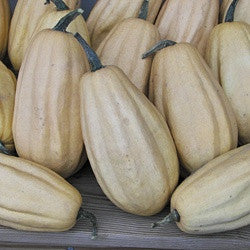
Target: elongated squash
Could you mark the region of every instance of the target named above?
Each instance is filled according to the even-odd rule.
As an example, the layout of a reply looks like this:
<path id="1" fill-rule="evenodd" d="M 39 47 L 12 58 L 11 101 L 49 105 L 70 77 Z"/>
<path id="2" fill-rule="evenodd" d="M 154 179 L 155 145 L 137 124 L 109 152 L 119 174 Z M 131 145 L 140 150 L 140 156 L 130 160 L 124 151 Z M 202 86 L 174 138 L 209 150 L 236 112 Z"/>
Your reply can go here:
<path id="1" fill-rule="evenodd" d="M 33 33 L 40 18 L 47 12 L 54 11 L 55 7 L 54 4 L 49 4 L 45 5 L 45 0 L 18 0 L 11 21 L 9 37 L 8 51 L 9 57 L 14 68 L 17 72 L 19 70 L 27 48 L 31 40 Z M 74 9 L 78 1 L 76 0 L 65 0 L 65 2 L 69 7 Z"/>
<path id="2" fill-rule="evenodd" d="M 250 24 L 250 1 L 248 0 L 223 0 L 220 9 L 220 18 L 221 22 L 225 22 L 226 15 L 229 9 L 229 8 L 232 4 L 235 5 L 234 20 L 234 21 L 238 21 L 245 22 L 249 24 Z"/>
<path id="3" fill-rule="evenodd" d="M 179 157 L 183 165 L 189 172 L 193 172 L 214 158 L 232 149 L 237 147 L 237 140 L 238 136 L 236 120 L 228 100 L 221 87 L 203 58 L 195 47 L 187 43 L 176 44 L 170 41 L 167 41 L 158 43 L 156 50 L 160 45 L 167 46 L 158 52 L 153 61 L 151 73 L 149 98 L 155 105 L 167 121 L 177 148 Z"/>
<path id="4" fill-rule="evenodd" d="M 222 232 L 242 227 L 250 224 L 250 144 L 237 148 L 213 160 L 186 179 L 175 191 L 171 199 L 171 214 L 162 221 L 153 225 L 156 226 L 165 222 L 176 221 L 178 227 L 183 231 L 190 234 L 204 234 Z"/>
<path id="5" fill-rule="evenodd" d="M 160 36 L 158 30 L 154 25 L 147 21 L 143 20 L 143 18 L 129 18 L 122 21 L 115 26 L 101 43 L 97 50 L 98 55 L 103 64 L 108 65 L 115 65 L 122 69 L 127 76 L 134 85 L 142 92 L 147 95 L 148 91 L 148 84 L 152 62 L 152 58 L 147 58 L 146 60 L 142 60 L 141 55 L 146 51 L 151 48 L 154 44 L 160 40 Z M 148 16 L 145 13 L 144 17 Z"/>
<path id="6" fill-rule="evenodd" d="M 78 169 L 78 165 L 83 149 L 83 140 L 81 135 L 80 114 L 79 79 L 89 67 L 84 53 L 80 45 L 71 33 L 61 32 L 66 29 L 65 24 L 69 22 L 69 18 L 73 18 L 83 10 L 76 10 L 65 16 L 53 30 L 43 30 L 36 35 L 28 49 L 21 68 L 18 79 L 14 113 L 13 130 L 14 139 L 18 155 L 26 159 L 45 165 L 66 178 L 73 174 Z"/>
<path id="7" fill-rule="evenodd" d="M 178 161 L 174 144 L 168 128 L 163 118 L 156 109 L 149 101 L 129 80 L 122 70 L 115 66 L 107 66 L 103 67 L 97 59 L 96 55 L 92 56 L 89 48 L 86 48 L 87 44 L 77 34 L 77 37 L 85 48 L 92 66 L 92 72 L 85 73 L 81 79 L 80 95 L 81 105 L 81 119 L 82 131 L 90 163 L 99 184 L 106 195 L 114 204 L 123 210 L 130 213 L 146 216 L 152 215 L 160 211 L 165 205 L 177 184 L 179 174 Z"/>
<path id="8" fill-rule="evenodd" d="M 224 23 L 219 25 L 214 28 L 208 41 L 206 59 L 209 65 L 220 82 L 233 107 L 239 130 L 239 139 L 242 144 L 250 143 L 250 89 L 250 25 L 242 22 L 234 22 L 230 23 Z"/>
<path id="9" fill-rule="evenodd" d="M 206 48 L 206 43 L 210 33 L 215 25 L 218 23 L 219 5 L 219 1 L 217 0 L 166 0 L 158 16 L 156 21 L 156 25 L 158 28 L 162 39 L 166 39 L 171 40 L 178 42 L 187 42 L 193 44 L 199 51 L 203 56 Z"/>
<path id="10" fill-rule="evenodd" d="M 43 15 L 38 22 L 36 27 L 33 33 L 32 37 L 36 35 L 39 31 L 52 28 L 57 24 L 59 20 L 70 12 L 69 8 L 62 2 L 53 1 L 56 5 L 57 7 L 58 8 L 53 11 L 48 12 Z M 67 29 L 67 31 L 72 33 L 74 34 L 77 32 L 83 36 L 86 41 L 90 44 L 89 32 L 88 31 L 86 23 L 82 15 L 79 15 L 76 19 L 71 22 Z"/>
<path id="11" fill-rule="evenodd" d="M 0 59 L 4 57 L 7 47 L 9 30 L 10 16 L 10 9 L 8 0 L 1 0 L 0 5 Z"/>
<path id="12" fill-rule="evenodd" d="M 94 49 L 98 48 L 100 44 L 116 24 L 123 20 L 127 18 L 134 17 L 138 16 L 142 5 L 144 0 L 127 0 L 123 1 L 111 0 L 99 0 L 94 7 L 91 12 L 87 20 L 87 24 L 90 35 L 91 43 Z M 153 23 L 157 15 L 161 5 L 163 1 L 159 0 L 145 0 L 149 2 L 149 14 L 147 20 Z"/>
<path id="13" fill-rule="evenodd" d="M 0 141 L 1 143 L 6 149 L 11 151 L 14 150 L 14 145 L 12 131 L 12 124 L 14 108 L 15 93 L 16 85 L 16 79 L 13 73 L 0 61 Z"/>
<path id="14" fill-rule="evenodd" d="M 1 196 L 0 197 L 0 224 L 5 226 L 14 228 L 19 230 L 38 231 L 64 231 L 70 229 L 75 225 L 78 212 L 82 203 L 82 198 L 79 192 L 61 177 L 47 168 L 32 162 L 20 158 L 8 156 L 0 153 L 0 176 L 1 180 L 0 185 Z"/>

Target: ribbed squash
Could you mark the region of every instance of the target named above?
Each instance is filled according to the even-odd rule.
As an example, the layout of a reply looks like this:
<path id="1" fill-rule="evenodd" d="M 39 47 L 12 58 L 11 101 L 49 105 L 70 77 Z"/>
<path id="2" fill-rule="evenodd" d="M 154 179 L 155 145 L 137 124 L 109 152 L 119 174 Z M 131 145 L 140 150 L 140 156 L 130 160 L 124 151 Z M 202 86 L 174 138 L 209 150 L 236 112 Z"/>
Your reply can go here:
<path id="1" fill-rule="evenodd" d="M 45 0 L 18 0 L 12 17 L 11 22 L 9 37 L 8 53 L 12 64 L 15 70 L 17 71 L 19 70 L 27 48 L 31 40 L 32 36 L 37 24 L 42 16 L 47 12 L 54 11 L 56 7 L 53 3 L 45 5 Z M 65 3 L 73 10 L 78 3 L 78 0 L 65 0 Z"/>
<path id="2" fill-rule="evenodd" d="M 215 27 L 208 41 L 206 60 L 216 76 L 217 76 L 224 90 L 230 101 L 235 113 L 239 131 L 239 138 L 241 143 L 245 144 L 250 142 L 250 89 L 250 25 L 242 22 L 234 22 L 230 23 L 224 23 Z"/>
<path id="3" fill-rule="evenodd" d="M 225 18 L 229 8 L 232 4 L 237 5 L 235 9 L 234 16 L 234 21 L 241 21 L 250 24 L 250 1 L 248 0 L 223 0 L 220 9 L 220 18 L 221 22 L 225 22 Z"/>
<path id="4" fill-rule="evenodd" d="M 32 37 L 36 35 L 39 31 L 46 29 L 49 29 L 53 27 L 57 24 L 59 20 L 70 12 L 70 10 L 67 10 L 66 6 L 62 5 L 60 10 L 55 10 L 44 14 L 40 19 L 33 33 Z M 70 32 L 74 34 L 77 32 L 83 36 L 86 41 L 90 44 L 89 32 L 88 31 L 86 23 L 82 15 L 81 15 L 76 18 L 76 19 L 72 21 L 68 27 L 67 31 Z"/>
<path id="5" fill-rule="evenodd" d="M 226 153 L 210 162 L 186 179 L 175 191 L 171 199 L 171 214 L 165 218 L 162 222 L 154 224 L 154 226 L 161 224 L 165 221 L 176 221 L 179 228 L 183 231 L 190 234 L 204 234 L 220 232 L 236 229 L 250 224 L 250 144 L 244 146 Z"/>
<path id="6" fill-rule="evenodd" d="M 16 79 L 13 73 L 0 61 L 0 142 L 4 145 L 6 149 L 10 150 L 14 150 L 14 145 L 12 133 L 12 124 L 14 108 L 15 93 L 16 85 Z"/>
<path id="7" fill-rule="evenodd" d="M 20 158 L 8 156 L 0 153 L 0 179 L 1 177 L 0 188 L 1 193 L 0 200 L 0 224 L 4 226 L 11 227 L 19 230 L 38 231 L 64 231 L 70 229 L 75 225 L 77 216 L 82 202 L 81 194 L 72 186 L 61 177 L 49 169 L 34 163 Z"/>
<path id="8" fill-rule="evenodd" d="M 97 49 L 102 41 L 108 34 L 115 25 L 121 21 L 127 18 L 134 17 L 138 16 L 142 5 L 144 0 L 127 0 L 123 1 L 115 0 L 98 0 L 98 1 L 92 10 L 87 20 L 87 24 L 90 35 L 92 45 L 94 49 Z M 162 3 L 162 0 L 147 0 L 149 3 L 149 14 L 147 18 L 149 22 L 153 23 L 157 15 L 159 10 Z"/>
<path id="9" fill-rule="evenodd" d="M 0 59 L 4 57 L 7 47 L 9 30 L 10 14 L 10 9 L 8 0 L 1 0 L 0 5 Z"/>
<path id="10" fill-rule="evenodd" d="M 40 32 L 36 35 L 28 49 L 19 73 L 14 114 L 13 133 L 17 152 L 21 157 L 41 164 L 50 168 L 64 177 L 68 177 L 77 170 L 80 159 L 83 149 L 83 140 L 81 135 L 80 114 L 79 79 L 89 67 L 83 50 L 72 34 L 59 31 L 60 29 L 51 30 L 47 29 Z M 79 14 L 76 10 L 70 14 Z"/>
<path id="11" fill-rule="evenodd" d="M 219 5 L 219 1 L 217 0 L 166 0 L 158 16 L 156 21 L 156 25 L 158 28 L 162 39 L 166 39 L 171 40 L 178 42 L 187 42 L 193 44 L 199 51 L 203 56 L 206 48 L 206 43 L 210 33 L 214 26 L 218 23 Z"/>
<path id="12" fill-rule="evenodd" d="M 122 70 L 115 66 L 106 66 L 104 67 L 100 64 L 91 63 L 92 67 L 92 72 L 85 73 L 81 79 L 80 95 L 81 105 L 81 119 L 82 131 L 90 163 L 99 184 L 106 195 L 114 204 L 123 210 L 130 213 L 146 216 L 152 215 L 160 211 L 165 205 L 178 182 L 179 170 L 177 157 L 175 147 L 167 125 L 162 117 L 156 109 L 150 102 L 129 80 Z M 89 53 L 89 49 L 85 49 Z M 83 41 L 78 38 L 83 44 Z"/>
<path id="13" fill-rule="evenodd" d="M 147 95 L 148 91 L 148 84 L 152 62 L 152 58 L 148 58 L 144 60 L 140 57 L 144 52 L 151 48 L 154 44 L 160 40 L 160 36 L 158 31 L 156 27 L 151 23 L 140 18 L 129 18 L 117 24 L 110 32 L 102 42 L 98 48 L 97 53 L 103 64 L 108 65 L 115 65 L 122 69 L 127 76 L 134 85 L 142 92 Z"/>
<path id="14" fill-rule="evenodd" d="M 221 87 L 203 58 L 195 47 L 187 43 L 181 43 L 164 48 L 157 53 L 153 61 L 151 73 L 149 98 L 155 105 L 167 121 L 177 148 L 178 155 L 183 165 L 189 172 L 193 172 L 214 158 L 232 149 L 237 147 L 237 127 L 235 118 L 232 108 Z M 171 41 L 166 41 L 167 46 Z"/>

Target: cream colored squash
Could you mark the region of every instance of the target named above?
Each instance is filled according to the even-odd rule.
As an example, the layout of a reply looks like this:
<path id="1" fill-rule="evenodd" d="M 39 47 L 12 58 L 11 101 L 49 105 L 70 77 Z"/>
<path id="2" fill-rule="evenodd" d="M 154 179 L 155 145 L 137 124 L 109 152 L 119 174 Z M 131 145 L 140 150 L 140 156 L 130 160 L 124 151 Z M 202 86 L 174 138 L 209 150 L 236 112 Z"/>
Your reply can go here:
<path id="1" fill-rule="evenodd" d="M 190 234 L 207 234 L 231 230 L 250 225 L 250 144 L 246 145 L 226 153 L 211 161 L 189 177 L 180 184 L 175 191 L 171 199 L 171 214 L 165 218 L 162 222 L 153 224 L 156 226 L 165 222 L 176 221 L 178 227 L 183 231 Z"/>
<path id="2" fill-rule="evenodd" d="M 174 144 L 167 125 L 161 115 L 145 96 L 129 80 L 122 70 L 115 66 L 102 66 L 93 51 L 86 47 L 87 43 L 85 42 L 77 35 L 87 52 L 92 68 L 92 72 L 85 73 L 81 79 L 80 95 L 81 105 L 81 119 L 82 131 L 90 163 L 99 184 L 106 195 L 117 206 L 127 212 L 139 215 L 147 216 L 155 214 L 162 210 L 176 186 L 178 181 L 179 172 L 178 161 Z"/>

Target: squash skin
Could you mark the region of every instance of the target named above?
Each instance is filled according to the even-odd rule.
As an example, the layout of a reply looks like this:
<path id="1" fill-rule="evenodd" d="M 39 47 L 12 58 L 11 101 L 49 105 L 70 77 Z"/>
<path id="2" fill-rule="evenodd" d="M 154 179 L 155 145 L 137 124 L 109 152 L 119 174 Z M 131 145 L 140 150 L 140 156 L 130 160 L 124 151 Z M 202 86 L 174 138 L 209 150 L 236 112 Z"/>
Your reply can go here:
<path id="1" fill-rule="evenodd" d="M 175 142 L 179 157 L 183 165 L 189 172 L 193 172 L 214 158 L 232 149 L 237 147 L 237 140 L 238 136 L 236 120 L 231 107 L 221 87 L 203 58 L 195 47 L 186 43 L 181 43 L 163 49 L 157 53 L 153 61 L 151 73 L 149 98 L 155 105 L 166 120 L 169 126 L 170 130 Z"/>
<path id="2" fill-rule="evenodd" d="M 154 44 L 160 40 L 160 36 L 158 30 L 154 25 L 147 21 L 137 18 L 129 18 L 119 23 L 112 29 L 108 35 L 102 42 L 98 48 L 97 53 L 99 57 L 103 64 L 108 65 L 114 65 L 118 67 L 123 70 L 133 84 L 142 92 L 147 95 L 148 91 L 148 85 L 152 61 L 152 57 L 143 60 L 141 56 L 144 52 L 151 48 Z M 133 62 L 132 64 L 131 59 Z"/>
<path id="3" fill-rule="evenodd" d="M 155 24 L 158 28 L 162 39 L 166 39 L 171 40 L 177 42 L 187 42 L 193 44 L 199 51 L 203 55 L 205 54 L 206 44 L 208 37 L 214 26 L 218 24 L 219 6 L 219 0 L 198 0 L 166 0 L 162 7 L 158 16 Z"/>
<path id="4" fill-rule="evenodd" d="M 1 0 L 0 5 L 0 43 L 0 58 L 1 60 L 4 56 L 7 48 L 9 29 L 10 17 L 10 8 L 8 0 Z"/>
<path id="5" fill-rule="evenodd" d="M 14 145 L 12 131 L 12 124 L 14 108 L 15 93 L 16 87 L 16 79 L 13 73 L 0 61 L 0 140 L 8 150 L 14 150 Z"/>
<path id="6" fill-rule="evenodd" d="M 249 80 L 250 72 L 250 25 L 242 22 L 233 22 L 231 23 L 224 23 L 215 27 L 209 38 L 206 54 L 206 60 L 221 84 L 233 108 L 236 118 L 239 130 L 239 139 L 242 144 L 250 143 L 250 126 L 249 128 L 250 120 L 250 78 Z"/>
<path id="7" fill-rule="evenodd" d="M 38 22 L 43 15 L 48 12 L 55 11 L 56 8 L 54 4 L 52 3 L 44 5 L 45 1 L 43 0 L 29 1 L 31 0 L 18 0 L 11 21 L 9 36 L 8 52 L 10 60 L 15 70 L 17 71 L 19 70 L 27 48 L 31 41 L 32 36 Z M 68 5 L 70 9 L 74 9 L 77 3 L 78 4 L 80 3 L 76 0 L 63 0 Z"/>
<path id="8" fill-rule="evenodd" d="M 71 228 L 75 225 L 77 215 L 82 202 L 82 198 L 79 192 L 61 177 L 47 168 L 29 161 L 16 157 L 7 156 L 2 154 L 0 156 L 0 173 L 1 181 L 0 188 L 1 192 L 0 203 L 0 224 L 4 226 L 11 227 L 19 230 L 38 231 L 65 231 Z"/>
<path id="9" fill-rule="evenodd" d="M 237 148 L 224 154 L 211 161 L 189 177 L 175 190 L 171 199 L 171 210 L 176 209 L 180 216 L 180 221 L 176 225 L 183 231 L 190 234 L 203 234 L 221 232 L 236 229 L 250 224 L 250 144 Z"/>
<path id="10" fill-rule="evenodd" d="M 124 20 L 124 19 L 134 17 L 134 18 L 138 17 L 143 0 L 128 0 L 124 1 L 110 0 L 109 1 L 103 0 L 98 0 L 98 1 L 92 10 L 87 20 L 87 25 L 90 35 L 92 45 L 95 50 L 99 47 L 100 44 L 117 23 Z M 156 17 L 161 6 L 162 2 L 161 0 L 149 0 L 149 8 L 147 20 L 153 24 Z"/>
<path id="11" fill-rule="evenodd" d="M 89 72 L 84 75 L 81 80 L 81 108 L 82 130 L 88 156 L 92 168 L 99 184 L 106 195 L 116 206 L 129 213 L 146 216 L 155 214 L 162 210 L 178 182 L 179 172 L 178 161 L 174 144 L 167 125 L 162 117 L 155 108 L 141 92 L 133 85 L 122 71 L 117 66 L 108 66 L 95 72 Z"/>
<path id="12" fill-rule="evenodd" d="M 72 34 L 58 31 L 48 30 L 43 30 L 36 35 L 28 49 L 19 73 L 15 103 L 13 127 L 13 134 L 17 152 L 20 157 L 45 165 L 66 178 L 73 174 L 78 168 L 78 164 L 83 150 L 83 140 L 81 134 L 80 115 L 79 82 L 80 78 L 89 68 L 85 54 L 77 41 Z"/>
<path id="13" fill-rule="evenodd" d="M 56 11 L 49 12 L 44 14 L 39 21 L 32 36 L 33 37 L 40 31 L 45 29 L 49 29 L 54 27 L 62 17 L 66 16 L 71 10 L 59 11 L 54 10 Z M 72 32 L 70 33 L 74 34 L 77 32 L 90 44 L 89 32 L 88 31 L 86 23 L 82 15 L 79 15 L 77 18 L 70 23 L 67 29 L 67 32 Z"/>
<path id="14" fill-rule="evenodd" d="M 240 0 L 237 4 L 234 14 L 234 21 L 241 22 L 245 22 L 249 24 L 250 24 L 250 14 L 249 16 L 250 8 L 250 1 L 248 0 Z M 223 0 L 220 9 L 220 18 L 221 22 L 223 22 L 225 21 L 225 17 L 227 13 L 228 9 L 231 4 L 233 0 Z"/>

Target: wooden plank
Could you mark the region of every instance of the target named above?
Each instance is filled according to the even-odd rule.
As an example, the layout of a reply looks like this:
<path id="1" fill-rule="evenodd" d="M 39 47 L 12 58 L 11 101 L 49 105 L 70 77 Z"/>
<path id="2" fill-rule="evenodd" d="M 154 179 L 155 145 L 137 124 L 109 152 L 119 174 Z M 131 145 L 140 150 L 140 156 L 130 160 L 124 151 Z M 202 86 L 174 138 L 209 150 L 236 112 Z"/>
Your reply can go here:
<path id="1" fill-rule="evenodd" d="M 46 246 L 65 247 L 69 246 L 82 247 L 117 247 L 175 249 L 212 249 L 227 248 L 250 249 L 250 226 L 228 232 L 218 234 L 199 236 L 188 235 L 180 231 L 175 224 L 171 224 L 155 229 L 150 228 L 151 223 L 160 219 L 168 212 L 168 208 L 164 209 L 160 214 L 150 217 L 142 217 L 129 214 L 122 211 L 113 205 L 104 195 L 97 183 L 89 167 L 81 171 L 80 177 L 72 177 L 69 181 L 75 185 L 82 194 L 84 202 L 83 207 L 96 215 L 99 227 L 98 238 L 91 241 L 91 227 L 88 221 L 79 221 L 75 227 L 69 231 L 60 233 L 43 233 L 23 232 L 2 227 L 0 227 L 0 245 L 8 244 L 19 245 L 33 245 Z"/>

